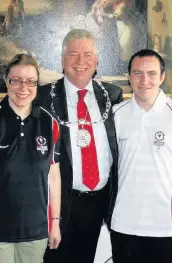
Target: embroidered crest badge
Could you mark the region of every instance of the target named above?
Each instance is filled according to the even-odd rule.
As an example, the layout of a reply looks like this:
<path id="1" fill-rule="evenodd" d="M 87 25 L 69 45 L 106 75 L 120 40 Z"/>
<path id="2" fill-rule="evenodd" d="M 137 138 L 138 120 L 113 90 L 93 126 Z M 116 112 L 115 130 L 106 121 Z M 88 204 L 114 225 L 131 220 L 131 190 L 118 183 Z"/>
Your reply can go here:
<path id="1" fill-rule="evenodd" d="M 37 150 L 41 152 L 41 154 L 45 155 L 43 154 L 47 153 L 45 152 L 48 151 L 48 146 L 47 145 L 46 138 L 42 137 L 43 136 L 38 136 L 36 139 L 37 147 L 36 145 Z"/>
<path id="2" fill-rule="evenodd" d="M 155 133 L 155 140 L 153 141 L 153 145 L 156 145 L 159 150 L 161 146 L 164 146 L 165 142 L 164 143 L 165 135 L 162 131 L 159 131 Z"/>

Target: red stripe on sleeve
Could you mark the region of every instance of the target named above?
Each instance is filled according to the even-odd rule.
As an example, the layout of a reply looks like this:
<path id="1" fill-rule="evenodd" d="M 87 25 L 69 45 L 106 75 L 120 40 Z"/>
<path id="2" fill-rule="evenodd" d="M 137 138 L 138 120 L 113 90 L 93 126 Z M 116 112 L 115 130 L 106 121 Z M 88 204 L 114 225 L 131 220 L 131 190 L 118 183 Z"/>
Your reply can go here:
<path id="1" fill-rule="evenodd" d="M 53 119 L 52 126 L 52 130 L 53 140 L 54 146 L 57 142 L 59 137 L 59 127 L 58 123 L 54 117 Z M 54 164 L 55 163 L 54 158 L 54 148 L 53 150 L 51 162 L 51 164 Z"/>
<path id="2" fill-rule="evenodd" d="M 53 130 L 52 128 L 53 140 L 54 144 L 56 144 L 58 140 L 59 136 L 59 126 L 57 121 L 55 121 L 57 120 L 53 118 Z"/>

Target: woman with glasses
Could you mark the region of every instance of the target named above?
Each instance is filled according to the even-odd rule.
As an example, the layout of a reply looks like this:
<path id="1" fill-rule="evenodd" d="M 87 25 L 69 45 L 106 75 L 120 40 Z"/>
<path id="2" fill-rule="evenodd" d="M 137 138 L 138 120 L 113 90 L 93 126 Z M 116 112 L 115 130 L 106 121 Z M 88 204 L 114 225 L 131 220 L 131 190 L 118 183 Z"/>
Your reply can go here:
<path id="1" fill-rule="evenodd" d="M 61 239 L 59 226 L 60 216 L 60 192 L 61 188 L 59 165 L 58 141 L 59 139 L 59 127 L 57 121 L 45 109 L 40 107 L 35 104 L 34 100 L 37 94 L 37 86 L 39 79 L 39 72 L 37 64 L 32 56 L 24 54 L 18 54 L 12 60 L 7 67 L 5 73 L 5 81 L 7 89 L 7 95 L 0 103 L 0 263 L 4 262 L 7 263 L 12 262 L 25 263 L 42 262 L 44 253 L 47 246 L 48 234 L 49 236 L 49 247 L 52 249 L 57 248 Z M 48 223 L 47 215 L 49 206 L 51 210 L 51 227 Z"/>

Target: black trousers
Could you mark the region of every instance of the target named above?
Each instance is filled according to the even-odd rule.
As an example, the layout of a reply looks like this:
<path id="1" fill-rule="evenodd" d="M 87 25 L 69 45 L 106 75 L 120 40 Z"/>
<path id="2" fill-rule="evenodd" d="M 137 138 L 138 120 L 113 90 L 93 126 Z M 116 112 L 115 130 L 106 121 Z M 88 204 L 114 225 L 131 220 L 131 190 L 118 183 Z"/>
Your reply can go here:
<path id="1" fill-rule="evenodd" d="M 112 231 L 111 232 L 111 240 L 112 246 L 113 262 L 116 263 L 172 263 L 172 238 L 170 237 L 146 237 L 131 235 L 123 234 L 118 232 Z"/>
<path id="2" fill-rule="evenodd" d="M 90 263 L 94 262 L 95 253 L 100 232 L 103 220 L 107 197 L 106 196 L 108 195 L 107 188 L 105 188 L 100 191 L 94 192 L 88 193 L 90 194 L 81 193 L 77 191 L 73 191 L 72 198 L 72 208 L 70 222 L 67 230 L 63 237 L 58 249 L 54 250 L 47 249 L 44 258 L 44 262 L 49 263 Z"/>

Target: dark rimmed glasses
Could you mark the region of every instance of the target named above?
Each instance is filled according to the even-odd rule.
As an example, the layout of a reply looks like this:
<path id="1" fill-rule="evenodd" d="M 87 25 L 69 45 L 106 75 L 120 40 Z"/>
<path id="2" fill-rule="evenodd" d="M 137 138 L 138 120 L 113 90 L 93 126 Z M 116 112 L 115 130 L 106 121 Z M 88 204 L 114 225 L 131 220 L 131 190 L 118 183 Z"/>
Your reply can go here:
<path id="1" fill-rule="evenodd" d="M 29 79 L 25 81 L 21 80 L 23 79 L 15 78 L 8 78 L 10 84 L 16 86 L 20 86 L 25 83 L 27 87 L 34 87 L 38 85 L 38 81 L 32 80 L 33 79 Z"/>

